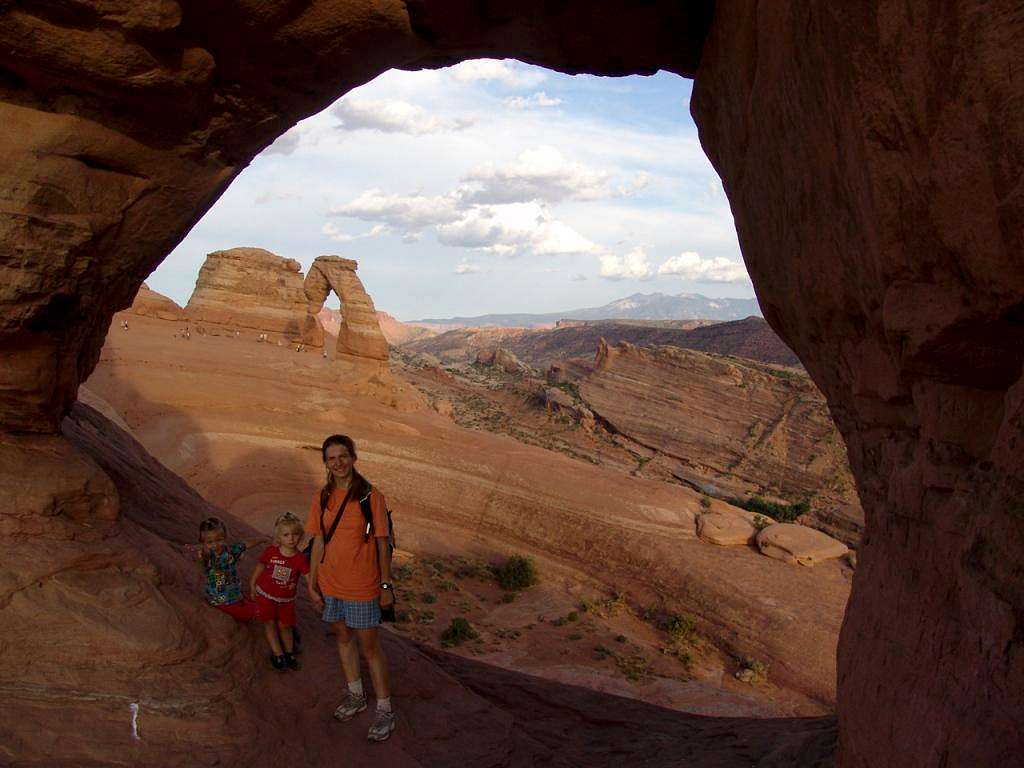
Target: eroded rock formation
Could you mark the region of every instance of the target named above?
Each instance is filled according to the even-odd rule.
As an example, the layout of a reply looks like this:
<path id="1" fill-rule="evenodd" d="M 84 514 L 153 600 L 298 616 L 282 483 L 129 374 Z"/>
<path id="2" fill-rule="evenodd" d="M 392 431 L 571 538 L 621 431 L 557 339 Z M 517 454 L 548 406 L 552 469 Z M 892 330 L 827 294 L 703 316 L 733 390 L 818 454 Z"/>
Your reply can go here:
<path id="1" fill-rule="evenodd" d="M 357 262 L 335 256 L 322 256 L 316 258 L 304 282 L 304 290 L 310 317 L 315 318 L 320 312 L 332 289 L 341 301 L 341 316 L 338 328 L 337 353 L 379 360 L 388 360 L 389 346 L 381 330 L 373 303 L 356 274 Z"/>
<path id="2" fill-rule="evenodd" d="M 301 118 L 388 68 L 437 66 L 480 55 L 509 55 L 565 71 L 616 74 L 671 71 L 696 77 L 692 106 L 704 146 L 725 182 L 746 261 L 767 320 L 793 348 L 825 395 L 846 440 L 868 525 L 840 648 L 840 765 L 1009 765 L 1024 749 L 1019 723 L 1024 720 L 1024 534 L 1019 503 L 1024 494 L 1024 276 L 1019 255 L 1024 251 L 1024 85 L 1018 53 L 1024 22 L 1013 0 L 928 4 L 724 1 L 712 3 L 492 3 L 474 6 L 424 2 L 327 0 L 269 6 L 155 0 L 144 3 L 6 3 L 0 11 L 2 229 L 0 233 L 0 341 L 0 424 L 5 432 L 55 433 L 81 382 L 93 368 L 113 312 L 128 307 L 142 281 L 257 152 Z M 84 500 L 107 494 L 102 481 L 63 489 L 67 445 L 39 452 L 42 489 L 24 504 L 57 519 L 105 507 Z M 6 445 L 24 459 L 35 449 L 23 437 Z M 22 557 L 38 545 L 21 540 L 4 542 Z M 68 557 L 88 551 L 72 539 Z"/>
<path id="3" fill-rule="evenodd" d="M 805 375 L 737 359 L 722 358 L 673 347 L 639 348 L 627 343 L 612 347 L 602 342 L 593 372 L 578 382 L 580 396 L 593 413 L 613 430 L 646 447 L 678 461 L 677 477 L 699 486 L 705 482 L 715 485 L 723 496 L 741 496 L 744 492 L 811 499 L 812 517 L 824 511 L 828 518 L 846 520 L 845 530 L 834 532 L 855 542 L 859 538 L 860 516 L 843 446 L 829 415 L 825 401 Z M 835 528 L 822 520 L 822 528 Z"/>
<path id="4" fill-rule="evenodd" d="M 263 249 L 244 247 L 209 253 L 199 273 L 194 291 L 185 309 L 190 320 L 199 323 L 209 323 L 282 335 L 289 340 L 317 347 L 323 346 L 323 329 L 315 315 L 308 315 L 300 263 L 293 259 L 283 258 Z"/>
<path id="5" fill-rule="evenodd" d="M 131 313 L 142 316 L 148 316 L 170 321 L 182 320 L 185 316 L 182 308 L 169 298 L 149 288 L 147 284 L 143 282 L 130 308 Z"/>

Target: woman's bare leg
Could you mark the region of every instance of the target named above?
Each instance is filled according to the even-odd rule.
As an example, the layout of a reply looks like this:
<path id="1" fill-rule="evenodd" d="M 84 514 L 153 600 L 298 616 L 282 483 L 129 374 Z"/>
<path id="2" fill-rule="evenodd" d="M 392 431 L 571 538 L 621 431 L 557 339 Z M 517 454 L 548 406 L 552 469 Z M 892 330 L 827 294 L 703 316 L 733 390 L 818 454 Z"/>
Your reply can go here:
<path id="1" fill-rule="evenodd" d="M 378 628 L 354 630 L 368 665 L 375 695 L 379 699 L 386 699 L 390 697 L 389 677 L 386 658 L 380 644 Z"/>
<path id="2" fill-rule="evenodd" d="M 358 681 L 360 676 L 358 649 L 354 639 L 353 631 L 342 621 L 333 623 L 338 653 L 346 682 L 351 683 Z"/>

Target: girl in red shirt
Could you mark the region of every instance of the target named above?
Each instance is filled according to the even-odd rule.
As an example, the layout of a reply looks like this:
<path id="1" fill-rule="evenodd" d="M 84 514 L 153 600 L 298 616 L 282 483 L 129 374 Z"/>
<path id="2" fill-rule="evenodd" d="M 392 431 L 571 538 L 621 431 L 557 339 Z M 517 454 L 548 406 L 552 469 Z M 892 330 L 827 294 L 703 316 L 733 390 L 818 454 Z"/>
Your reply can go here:
<path id="1" fill-rule="evenodd" d="M 271 652 L 271 663 L 275 670 L 298 669 L 298 663 L 294 651 L 294 628 L 296 624 L 294 605 L 297 584 L 301 574 L 306 575 L 308 584 L 310 567 L 308 557 L 297 549 L 304 530 L 301 519 L 289 512 L 282 515 L 275 521 L 274 536 L 275 544 L 264 549 L 250 579 L 250 590 L 252 598 L 258 605 L 258 619 L 263 621 L 265 633 Z"/>

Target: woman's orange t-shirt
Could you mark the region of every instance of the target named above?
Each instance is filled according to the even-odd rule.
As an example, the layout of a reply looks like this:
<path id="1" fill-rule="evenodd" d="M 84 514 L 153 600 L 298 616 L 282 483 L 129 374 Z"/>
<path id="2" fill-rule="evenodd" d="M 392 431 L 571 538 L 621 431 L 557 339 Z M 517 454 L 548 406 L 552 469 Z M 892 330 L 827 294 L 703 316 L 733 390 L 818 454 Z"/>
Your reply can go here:
<path id="1" fill-rule="evenodd" d="M 370 499 L 373 518 L 373 536 L 364 542 L 365 521 L 357 499 L 350 499 L 330 542 L 326 544 L 324 560 L 319 565 L 317 576 L 318 585 L 322 594 L 342 599 L 364 601 L 379 597 L 381 580 L 376 538 L 388 538 L 389 532 L 385 498 L 374 488 Z M 306 532 L 312 536 L 323 536 L 332 526 L 348 489 L 335 489 L 328 498 L 321 529 L 320 492 L 314 493 L 305 527 Z"/>

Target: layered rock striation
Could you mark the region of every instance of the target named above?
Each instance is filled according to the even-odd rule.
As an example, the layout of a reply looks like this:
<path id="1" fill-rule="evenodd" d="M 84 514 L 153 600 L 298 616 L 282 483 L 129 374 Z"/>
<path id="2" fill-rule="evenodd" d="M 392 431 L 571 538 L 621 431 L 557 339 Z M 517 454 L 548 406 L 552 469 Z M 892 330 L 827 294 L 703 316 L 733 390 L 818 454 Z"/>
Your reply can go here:
<path id="1" fill-rule="evenodd" d="M 152 317 L 163 320 L 174 321 L 179 321 L 185 318 L 184 310 L 171 299 L 149 288 L 147 284 L 143 282 L 130 308 L 130 312 L 135 315 Z"/>
<path id="2" fill-rule="evenodd" d="M 851 525 L 844 533 L 854 541 L 859 538 L 859 511 L 843 445 L 829 415 L 824 399 L 806 376 L 788 371 L 671 347 L 639 348 L 625 342 L 613 347 L 602 342 L 593 371 L 577 383 L 581 399 L 609 429 L 682 464 L 676 475 L 695 484 L 714 484 L 722 495 L 741 495 L 744 491 L 777 496 L 811 499 L 811 506 L 847 519 Z"/>
<path id="3" fill-rule="evenodd" d="M 214 252 L 208 255 L 197 278 L 195 289 L 184 311 L 192 321 L 250 329 L 284 336 L 288 340 L 318 347 L 323 346 L 323 330 L 317 318 L 308 314 L 300 265 L 298 261 L 281 257 L 263 249 L 246 247 Z"/>

